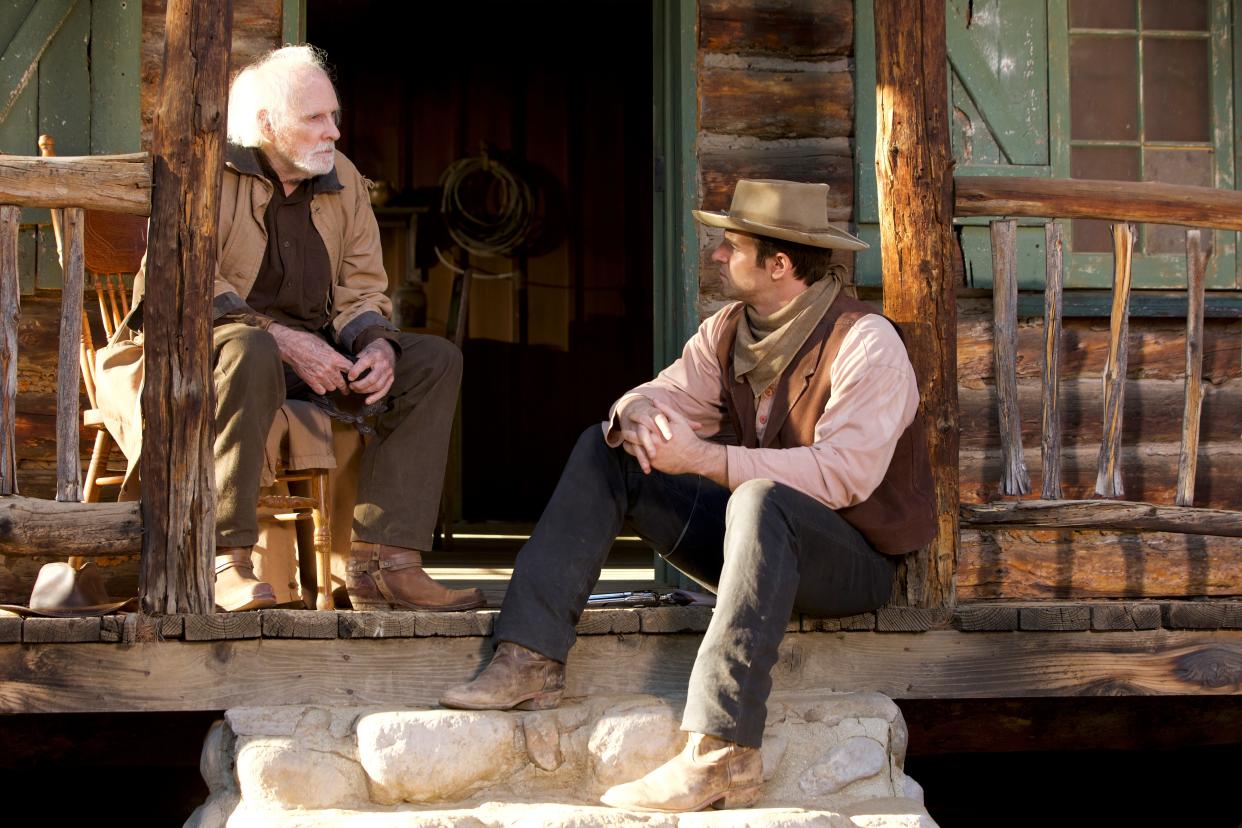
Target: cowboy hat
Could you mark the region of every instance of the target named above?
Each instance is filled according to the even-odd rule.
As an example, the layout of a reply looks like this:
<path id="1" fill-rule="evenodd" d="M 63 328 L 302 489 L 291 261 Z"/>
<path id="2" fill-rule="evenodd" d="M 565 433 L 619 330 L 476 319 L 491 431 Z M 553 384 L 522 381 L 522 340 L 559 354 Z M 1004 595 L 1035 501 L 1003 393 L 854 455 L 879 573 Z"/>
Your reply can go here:
<path id="1" fill-rule="evenodd" d="M 108 596 L 104 585 L 102 572 L 94 563 L 88 562 L 76 569 L 67 562 L 46 563 L 39 571 L 28 606 L 12 605 L 0 605 L 0 610 L 6 610 L 22 616 L 67 617 L 79 617 L 98 616 L 114 612 L 132 603 L 135 599 L 115 601 Z"/>
<path id="2" fill-rule="evenodd" d="M 817 247 L 856 250 L 868 249 L 869 245 L 856 236 L 832 226 L 828 223 L 827 204 L 828 185 L 789 181 L 740 179 L 736 185 L 729 211 L 692 211 L 694 217 L 703 224 Z"/>

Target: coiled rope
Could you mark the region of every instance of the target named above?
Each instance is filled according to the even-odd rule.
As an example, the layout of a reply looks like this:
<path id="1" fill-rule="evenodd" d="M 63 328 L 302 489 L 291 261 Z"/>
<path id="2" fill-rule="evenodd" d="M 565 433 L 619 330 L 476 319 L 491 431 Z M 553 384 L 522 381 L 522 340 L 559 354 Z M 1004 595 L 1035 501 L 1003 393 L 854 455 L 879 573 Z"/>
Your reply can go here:
<path id="1" fill-rule="evenodd" d="M 466 252 L 478 256 L 511 256 L 524 244 L 533 226 L 533 200 L 530 188 L 524 181 L 484 151 L 481 155 L 458 160 L 445 169 L 440 179 L 442 190 L 441 213 L 444 224 L 452 240 Z"/>

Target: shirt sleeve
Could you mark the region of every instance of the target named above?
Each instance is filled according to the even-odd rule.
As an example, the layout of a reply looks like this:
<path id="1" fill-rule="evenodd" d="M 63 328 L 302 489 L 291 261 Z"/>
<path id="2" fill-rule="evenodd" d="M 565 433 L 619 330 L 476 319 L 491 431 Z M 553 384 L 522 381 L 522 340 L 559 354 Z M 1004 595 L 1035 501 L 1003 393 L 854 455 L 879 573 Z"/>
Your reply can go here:
<path id="1" fill-rule="evenodd" d="M 903 343 L 890 322 L 875 314 L 862 317 L 846 336 L 831 369 L 832 393 L 815 427 L 815 442 L 810 446 L 787 449 L 753 449 L 728 445 L 728 481 L 731 491 L 750 479 L 771 479 L 808 494 L 834 510 L 854 505 L 869 497 L 883 479 L 901 435 L 914 419 L 919 399 L 916 379 Z"/>
<path id="2" fill-rule="evenodd" d="M 633 388 L 614 403 L 603 426 L 606 443 L 613 447 L 621 445 L 620 426 L 620 413 L 627 404 L 642 397 L 668 405 L 693 422 L 698 422 L 703 427 L 697 432 L 700 437 L 710 437 L 720 433 L 723 419 L 721 370 L 716 353 L 716 345 L 726 308 L 704 321 L 684 347 L 682 356 L 658 374 L 653 380 Z"/>

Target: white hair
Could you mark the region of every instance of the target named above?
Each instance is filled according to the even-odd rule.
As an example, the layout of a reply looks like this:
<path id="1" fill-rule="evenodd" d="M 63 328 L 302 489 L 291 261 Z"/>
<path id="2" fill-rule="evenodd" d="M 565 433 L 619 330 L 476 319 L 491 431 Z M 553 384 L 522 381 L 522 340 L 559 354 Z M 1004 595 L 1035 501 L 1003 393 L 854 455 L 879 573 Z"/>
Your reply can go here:
<path id="1" fill-rule="evenodd" d="M 270 127 L 275 130 L 288 121 L 290 108 L 299 85 L 308 72 L 317 70 L 330 79 L 325 63 L 326 53 L 310 45 L 284 47 L 270 51 L 240 71 L 232 82 L 229 93 L 227 129 L 229 142 L 248 147 L 258 147 L 264 142 L 261 113 L 265 112 Z"/>

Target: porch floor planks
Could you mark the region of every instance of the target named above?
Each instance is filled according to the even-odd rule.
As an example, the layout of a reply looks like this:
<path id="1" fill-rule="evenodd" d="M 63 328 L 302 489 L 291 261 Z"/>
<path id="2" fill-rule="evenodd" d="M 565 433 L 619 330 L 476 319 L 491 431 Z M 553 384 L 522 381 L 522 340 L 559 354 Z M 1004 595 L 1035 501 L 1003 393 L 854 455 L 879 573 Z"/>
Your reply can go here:
<path id="1" fill-rule="evenodd" d="M 120 644 L 0 644 L 0 713 L 126 712 L 223 709 L 267 704 L 432 705 L 447 686 L 471 679 L 491 655 L 491 640 L 481 636 L 431 636 L 395 639 L 325 640 L 283 638 Z M 898 699 L 945 699 L 1120 695 L 1201 695 L 1242 693 L 1242 630 L 1156 630 L 1137 631 L 1005 632 L 932 631 L 916 633 L 798 633 L 785 636 L 773 675 L 774 699 L 783 693 L 877 691 Z M 697 633 L 583 635 L 571 654 L 567 674 L 567 696 L 639 692 L 682 698 L 701 638 Z"/>

